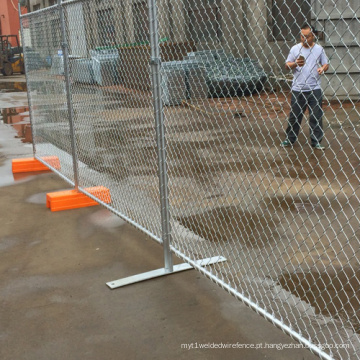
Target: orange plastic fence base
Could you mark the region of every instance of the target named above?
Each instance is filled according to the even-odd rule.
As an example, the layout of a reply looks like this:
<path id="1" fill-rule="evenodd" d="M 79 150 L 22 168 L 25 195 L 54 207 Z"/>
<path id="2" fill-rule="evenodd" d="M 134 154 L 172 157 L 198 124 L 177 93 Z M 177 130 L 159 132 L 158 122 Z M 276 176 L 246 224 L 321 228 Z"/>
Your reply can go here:
<path id="1" fill-rule="evenodd" d="M 23 158 L 19 159 L 13 159 L 12 162 L 12 172 L 14 173 L 35 172 L 39 171 L 50 170 L 48 166 L 45 165 L 36 159 L 34 158 Z M 60 169 L 60 162 L 58 157 L 56 156 L 50 156 L 46 157 L 42 157 L 42 161 L 43 160 L 51 166 L 56 169 Z"/>
<path id="2" fill-rule="evenodd" d="M 86 195 L 75 190 L 67 190 L 63 191 L 49 193 L 47 194 L 46 205 L 52 211 L 59 211 L 78 208 L 93 206 L 98 205 L 98 203 L 90 198 Z M 106 203 L 111 203 L 110 190 L 102 186 L 101 186 L 84 189 L 88 192 L 100 200 Z"/>

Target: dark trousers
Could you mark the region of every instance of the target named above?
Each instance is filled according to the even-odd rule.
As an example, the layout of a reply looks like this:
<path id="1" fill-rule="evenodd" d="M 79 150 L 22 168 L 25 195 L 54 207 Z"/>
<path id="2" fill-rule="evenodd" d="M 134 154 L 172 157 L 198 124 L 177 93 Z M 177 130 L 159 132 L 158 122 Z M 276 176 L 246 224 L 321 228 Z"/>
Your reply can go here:
<path id="1" fill-rule="evenodd" d="M 323 113 L 322 106 L 322 91 L 319 89 L 314 91 L 304 92 L 292 91 L 291 106 L 290 115 L 288 121 L 288 126 L 286 130 L 287 139 L 292 143 L 296 141 L 298 136 L 303 116 L 307 108 L 309 109 L 309 119 L 310 133 L 311 145 L 314 146 L 321 142 L 324 134 L 322 120 Z"/>

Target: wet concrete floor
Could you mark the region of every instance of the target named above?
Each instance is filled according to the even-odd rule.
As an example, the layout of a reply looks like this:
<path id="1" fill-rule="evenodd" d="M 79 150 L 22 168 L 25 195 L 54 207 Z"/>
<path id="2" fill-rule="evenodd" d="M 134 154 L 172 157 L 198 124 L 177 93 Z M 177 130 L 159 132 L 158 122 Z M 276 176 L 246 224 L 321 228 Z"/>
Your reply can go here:
<path id="1" fill-rule="evenodd" d="M 227 254 L 234 254 L 232 263 L 219 269 L 225 278 L 242 277 L 249 272 L 262 278 L 271 278 L 287 290 L 315 308 L 316 312 L 324 316 L 333 316 L 353 331 L 359 333 L 360 319 L 359 313 L 360 299 L 360 270 L 358 249 L 360 240 L 359 224 L 360 218 L 360 145 L 360 104 L 355 102 L 325 106 L 325 152 L 314 152 L 307 139 L 307 123 L 303 128 L 297 143 L 290 149 L 279 149 L 289 108 L 284 98 L 281 111 L 269 111 L 258 104 L 259 114 L 255 115 L 246 98 L 230 103 L 233 112 L 241 108 L 242 118 L 231 119 L 227 113 L 220 121 L 219 108 L 223 109 L 227 100 L 214 100 L 213 115 L 205 119 L 197 114 L 193 114 L 193 120 L 181 125 L 171 109 L 167 110 L 168 153 L 170 181 L 178 177 L 189 179 L 186 190 L 170 185 L 171 203 L 178 222 L 202 238 L 214 243 L 214 249 L 221 249 Z M 197 244 L 198 253 L 208 251 L 208 244 Z M 238 273 L 230 268 L 237 269 L 240 257 L 242 268 Z M 257 298 L 257 292 L 248 295 Z M 188 201 L 181 200 L 185 193 Z M 287 316 L 280 311 L 278 316 Z M 273 306 L 265 302 L 262 306 Z"/>
<path id="2" fill-rule="evenodd" d="M 22 142 L 32 144 L 32 135 L 30 123 L 29 110 L 27 102 L 27 86 L 24 78 L 17 75 L 15 80 L 2 77 L 0 84 L 0 122 L 12 126 L 16 133 L 15 137 L 20 138 Z"/>
<path id="3" fill-rule="evenodd" d="M 163 267 L 161 247 L 133 228 L 99 207 L 52 213 L 45 206 L 44 193 L 69 188 L 61 179 L 52 173 L 31 175 L 17 180 L 12 177 L 10 160 L 15 157 L 32 156 L 31 144 L 22 143 L 18 137 L 17 129 L 10 124 L 0 123 L 0 179 L 9 178 L 0 185 L 0 320 L 0 359 L 5 360 L 122 359 L 223 359 L 283 359 L 308 360 L 317 358 L 306 349 L 248 349 L 246 344 L 295 344 L 289 337 L 195 271 L 190 271 L 111 291 L 104 285 L 108 281 Z M 184 350 L 180 344 L 233 343 L 243 347 L 235 349 L 200 349 Z M 0 109 L 4 102 L 8 104 L 8 93 L 0 94 Z M 25 112 L 17 110 L 17 117 Z M 18 108 L 27 107 L 24 102 Z"/>
<path id="4" fill-rule="evenodd" d="M 202 238 L 204 242 L 187 244 L 179 233 L 174 233 L 174 240 L 179 248 L 186 246 L 194 257 L 201 257 L 205 254 L 218 254 L 220 248 L 229 258 L 227 264 L 218 270 L 225 279 L 241 279 L 250 271 L 263 280 L 269 278 L 316 310 L 317 315 L 332 316 L 338 321 L 342 321 L 350 331 L 359 331 L 359 317 L 355 306 L 359 301 L 358 291 L 350 293 L 344 289 L 358 288 L 359 259 L 356 253 L 359 243 L 359 139 L 359 102 L 324 103 L 325 152 L 314 151 L 309 144 L 308 125 L 304 124 L 297 143 L 290 149 L 280 149 L 289 110 L 289 99 L 285 95 L 263 94 L 264 98 L 212 99 L 201 103 L 168 107 L 164 111 L 167 134 L 170 201 L 174 218 L 182 227 Z M 140 182 L 140 190 L 148 190 L 148 196 L 158 198 L 157 187 L 156 148 L 154 137 L 152 107 L 137 94 L 111 92 L 92 87 L 73 86 L 78 125 L 84 126 L 79 132 L 79 159 L 90 166 L 119 180 L 125 177 Z M 55 144 L 68 142 L 68 129 L 54 124 L 45 135 Z M 354 274 L 348 279 L 341 276 L 345 263 Z M 333 301 L 327 296 L 329 288 L 338 299 Z M 301 322 L 295 321 L 301 331 L 307 331 Z M 280 306 L 278 317 L 287 317 Z M 248 292 L 249 297 L 258 298 L 260 294 Z M 322 317 L 314 317 L 314 323 L 321 323 Z M 262 303 L 262 307 L 273 307 L 273 303 Z M 291 310 L 297 314 L 302 304 Z M 333 339 L 333 334 L 328 332 L 327 337 Z M 53 118 L 60 112 L 56 109 Z M 239 272 L 239 258 L 242 262 Z"/>
<path id="5" fill-rule="evenodd" d="M 20 138 L 22 142 L 32 144 L 32 134 L 29 115 L 29 107 L 17 107 L 15 108 L 7 108 L 1 109 L 0 114 L 0 121 L 2 120 L 4 124 L 11 126 L 16 132 L 15 137 Z"/>

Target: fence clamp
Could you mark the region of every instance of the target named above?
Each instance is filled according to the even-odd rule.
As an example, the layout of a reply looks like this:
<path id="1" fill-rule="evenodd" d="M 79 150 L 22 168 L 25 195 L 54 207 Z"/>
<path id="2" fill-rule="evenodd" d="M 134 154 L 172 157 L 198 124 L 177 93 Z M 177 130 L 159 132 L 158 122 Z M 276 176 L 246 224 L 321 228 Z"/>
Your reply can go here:
<path id="1" fill-rule="evenodd" d="M 161 59 L 159 58 L 152 57 L 150 60 L 150 65 L 159 65 L 160 67 L 161 63 Z"/>

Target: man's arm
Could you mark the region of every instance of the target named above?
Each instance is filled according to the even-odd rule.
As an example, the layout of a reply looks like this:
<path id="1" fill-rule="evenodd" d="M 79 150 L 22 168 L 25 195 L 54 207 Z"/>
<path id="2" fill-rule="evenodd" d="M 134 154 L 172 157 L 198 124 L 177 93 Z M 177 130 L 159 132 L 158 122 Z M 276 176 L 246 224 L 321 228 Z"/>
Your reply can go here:
<path id="1" fill-rule="evenodd" d="M 326 72 L 329 68 L 329 64 L 324 64 L 324 65 L 317 69 L 318 74 L 320 75 Z"/>
<path id="2" fill-rule="evenodd" d="M 296 58 L 294 55 L 294 53 L 293 48 L 291 48 L 285 63 L 285 69 L 287 70 L 291 70 L 295 68 L 296 67 L 296 63 L 294 62 Z"/>
<path id="3" fill-rule="evenodd" d="M 287 70 L 291 70 L 294 69 L 299 66 L 299 67 L 303 67 L 305 63 L 305 59 L 301 58 L 299 58 L 294 61 L 296 62 L 292 62 L 290 61 L 286 62 L 285 66 Z"/>
<path id="4" fill-rule="evenodd" d="M 327 57 L 323 48 L 322 49 L 322 50 L 320 58 L 320 63 L 322 66 L 317 69 L 318 74 L 320 75 L 324 73 L 329 69 L 329 65 L 328 63 L 329 61 Z"/>
<path id="5" fill-rule="evenodd" d="M 296 62 L 286 62 L 285 67 L 287 70 L 291 70 L 297 67 L 297 66 Z"/>

